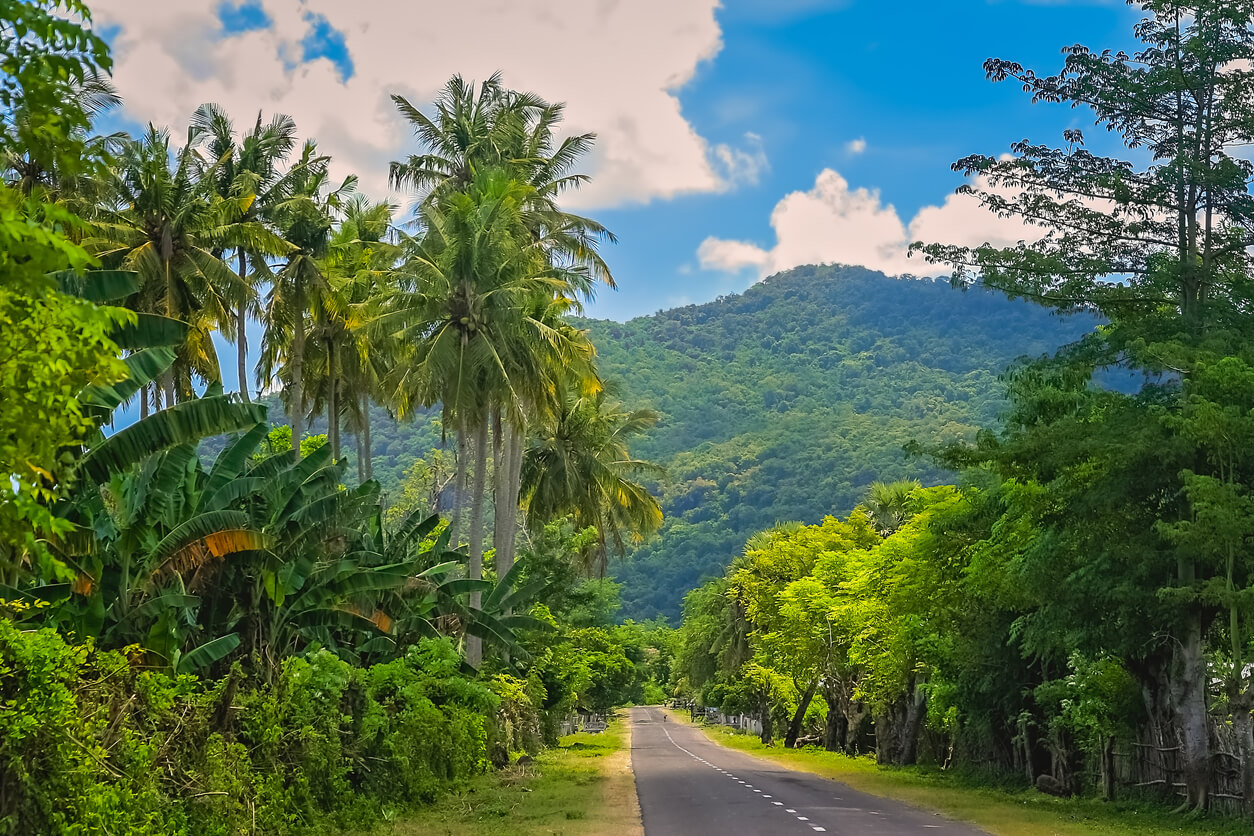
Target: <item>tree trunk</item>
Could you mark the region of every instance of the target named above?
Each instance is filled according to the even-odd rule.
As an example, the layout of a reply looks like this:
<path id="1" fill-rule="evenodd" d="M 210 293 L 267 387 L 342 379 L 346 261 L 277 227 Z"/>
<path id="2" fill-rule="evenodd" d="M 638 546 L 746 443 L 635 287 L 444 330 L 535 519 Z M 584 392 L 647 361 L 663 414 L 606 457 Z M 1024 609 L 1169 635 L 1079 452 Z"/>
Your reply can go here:
<path id="1" fill-rule="evenodd" d="M 246 331 L 247 311 L 247 301 L 242 298 L 238 306 L 236 333 L 237 367 L 240 396 L 244 402 L 250 402 L 250 397 L 247 379 L 247 353 L 248 347 Z M 247 268 L 247 258 L 244 251 L 240 250 L 238 254 L 238 274 L 242 284 L 246 282 Z"/>
<path id="2" fill-rule="evenodd" d="M 494 461 L 493 484 L 494 508 L 493 541 L 495 552 L 494 566 L 498 579 L 503 578 L 510 569 L 509 552 L 506 541 L 512 539 L 512 533 L 509 529 L 509 494 L 512 450 L 509 429 L 503 426 L 499 412 L 493 416 L 494 444 Z"/>
<path id="3" fill-rule="evenodd" d="M 291 411 L 290 421 L 292 432 L 292 443 L 296 459 L 300 460 L 300 444 L 304 429 L 303 368 L 303 356 L 305 345 L 305 302 L 303 288 L 298 285 L 294 295 L 294 328 L 291 350 L 291 365 L 290 384 L 292 388 L 289 403 Z"/>
<path id="4" fill-rule="evenodd" d="M 900 741 L 898 746 L 899 756 L 899 763 L 903 765 L 913 765 L 917 760 L 918 740 L 923 722 L 926 717 L 927 693 L 923 683 L 915 683 L 907 705 L 905 717 L 900 730 Z"/>
<path id="5" fill-rule="evenodd" d="M 362 440 L 362 435 L 359 428 L 358 432 L 354 433 L 353 436 L 355 451 L 356 466 L 359 485 L 365 483 L 364 468 L 364 462 Z"/>
<path id="6" fill-rule="evenodd" d="M 469 452 L 469 445 L 466 435 L 466 428 L 459 419 L 455 442 L 456 451 L 455 456 L 454 494 L 450 525 L 450 546 L 455 549 L 461 545 L 461 524 L 466 493 Z"/>
<path id="7" fill-rule="evenodd" d="M 371 399 L 368 394 L 363 394 L 362 399 L 362 441 L 364 469 L 365 479 L 369 482 L 373 477 L 372 446 L 370 416 Z"/>
<path id="8" fill-rule="evenodd" d="M 817 690 L 818 681 L 814 680 L 802 695 L 798 707 L 790 721 L 785 735 L 785 747 L 790 749 L 795 747 L 796 742 L 799 737 L 806 712 Z"/>
<path id="9" fill-rule="evenodd" d="M 149 413 L 149 386 L 146 384 L 139 389 L 139 412 L 141 421 L 148 417 Z"/>
<path id="10" fill-rule="evenodd" d="M 1207 722 L 1207 674 L 1202 637 L 1202 613 L 1195 607 L 1189 614 L 1181 637 L 1174 647 L 1172 677 L 1173 707 L 1177 717 L 1182 738 L 1182 770 L 1186 788 L 1186 809 L 1205 810 L 1209 802 L 1210 750 Z"/>
<path id="11" fill-rule="evenodd" d="M 486 416 L 480 420 L 476 429 L 475 442 L 475 467 L 470 519 L 469 544 L 470 561 L 469 570 L 470 577 L 474 579 L 482 579 L 483 547 L 484 543 L 483 516 L 486 482 L 486 473 L 489 420 Z M 482 661 L 482 649 L 481 640 L 476 636 L 467 636 L 466 647 L 466 659 L 471 666 L 478 668 Z M 477 611 L 481 604 L 482 592 L 475 591 L 470 594 L 470 608 Z"/>
<path id="12" fill-rule="evenodd" d="M 843 695 L 838 684 L 829 681 L 823 688 L 822 693 L 828 709 L 824 732 L 823 743 L 826 751 L 844 751 L 846 747 L 849 733 L 849 720 Z"/>
<path id="13" fill-rule="evenodd" d="M 341 454 L 340 429 L 339 389 L 338 380 L 338 354 L 334 340 L 329 340 L 328 345 L 328 431 L 333 461 L 338 462 Z"/>
<path id="14" fill-rule="evenodd" d="M 509 515 L 507 525 L 510 535 L 507 540 L 510 566 L 515 563 L 520 514 L 521 469 L 526 447 L 527 436 L 524 423 L 515 424 L 511 422 L 507 427 L 513 438 L 510 466 L 509 491 L 507 510 Z"/>
<path id="15" fill-rule="evenodd" d="M 1102 799 L 1106 801 L 1114 801 L 1116 792 L 1114 761 L 1114 742 L 1112 737 L 1104 736 L 1101 741 L 1100 758 L 1100 779 L 1101 785 L 1100 789 Z"/>
<path id="16" fill-rule="evenodd" d="M 1247 691 L 1231 701 L 1233 727 L 1235 734 L 1239 764 L 1242 795 L 1242 808 L 1247 817 L 1254 816 L 1254 718 L 1251 714 L 1251 703 L 1254 703 L 1254 694 Z"/>
<path id="17" fill-rule="evenodd" d="M 759 719 L 761 727 L 760 740 L 764 745 L 771 745 L 773 740 L 773 724 L 772 720 L 769 696 L 764 695 L 759 702 Z"/>

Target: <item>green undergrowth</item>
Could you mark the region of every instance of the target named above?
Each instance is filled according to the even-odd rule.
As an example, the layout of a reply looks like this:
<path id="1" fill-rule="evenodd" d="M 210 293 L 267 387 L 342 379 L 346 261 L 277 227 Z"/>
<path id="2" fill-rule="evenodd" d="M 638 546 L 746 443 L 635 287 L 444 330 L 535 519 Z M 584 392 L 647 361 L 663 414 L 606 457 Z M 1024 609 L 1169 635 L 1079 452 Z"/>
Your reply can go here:
<path id="1" fill-rule="evenodd" d="M 934 767 L 881 767 L 869 756 L 856 758 L 812 748 L 788 750 L 780 746 L 765 746 L 754 736 L 717 726 L 700 726 L 705 734 L 717 743 L 796 769 L 838 780 L 858 790 L 903 801 L 919 807 L 934 810 L 956 820 L 972 822 L 996 836 L 1166 836 L 1171 833 L 1195 836 L 1249 836 L 1251 827 L 1235 818 L 1217 815 L 1199 818 L 1173 814 L 1160 803 L 1124 801 L 1108 803 L 1093 799 L 1060 799 L 1026 788 L 1000 785 L 988 776 L 940 770 Z"/>
<path id="2" fill-rule="evenodd" d="M 577 734 L 562 738 L 558 746 L 543 751 L 530 762 L 521 765 L 516 762 L 501 771 L 473 777 L 460 788 L 396 822 L 369 831 L 370 836 L 468 836 L 492 833 L 507 833 L 511 836 L 595 834 L 641 834 L 634 782 L 630 769 L 629 725 L 618 718 L 601 734 Z"/>
<path id="3" fill-rule="evenodd" d="M 425 641 L 397 661 L 356 668 L 323 650 L 287 659 L 265 680 L 245 675 L 237 665 L 224 679 L 210 680 L 149 670 L 134 661 L 143 655 L 100 650 L 90 643 L 69 643 L 53 630 L 25 631 L 0 618 L 0 835 L 235 836 L 239 834 L 307 834 L 379 819 L 427 801 L 487 770 L 494 753 L 531 744 L 519 730 L 537 725 L 523 688 L 516 680 L 474 681 L 460 674 L 461 657 L 447 641 Z"/>

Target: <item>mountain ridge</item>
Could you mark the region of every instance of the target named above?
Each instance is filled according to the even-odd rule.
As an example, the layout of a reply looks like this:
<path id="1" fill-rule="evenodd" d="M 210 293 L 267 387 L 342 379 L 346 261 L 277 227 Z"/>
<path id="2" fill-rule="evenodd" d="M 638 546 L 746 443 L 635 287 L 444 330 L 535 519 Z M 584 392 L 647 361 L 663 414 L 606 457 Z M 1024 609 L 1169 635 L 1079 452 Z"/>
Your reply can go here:
<path id="1" fill-rule="evenodd" d="M 659 535 L 610 568 L 623 587 L 623 617 L 641 619 L 663 615 L 677 622 L 683 594 L 706 578 L 719 575 L 752 532 L 786 520 L 816 522 L 829 513 L 848 513 L 873 481 L 913 478 L 932 484 L 953 479 L 923 459 L 906 459 L 903 447 L 912 440 L 927 444 L 972 437 L 978 428 L 992 425 L 1004 403 L 999 375 L 1015 358 L 1052 352 L 1092 329 L 1097 321 L 1088 315 L 1061 316 L 987 289 L 956 290 L 943 280 L 889 277 L 858 266 L 803 266 L 771 276 L 743 292 L 626 321 L 578 319 L 595 343 L 603 376 L 620 384 L 625 405 L 658 409 L 660 425 L 633 445 L 633 455 L 667 466 L 670 477 L 659 488 L 667 518 Z"/>

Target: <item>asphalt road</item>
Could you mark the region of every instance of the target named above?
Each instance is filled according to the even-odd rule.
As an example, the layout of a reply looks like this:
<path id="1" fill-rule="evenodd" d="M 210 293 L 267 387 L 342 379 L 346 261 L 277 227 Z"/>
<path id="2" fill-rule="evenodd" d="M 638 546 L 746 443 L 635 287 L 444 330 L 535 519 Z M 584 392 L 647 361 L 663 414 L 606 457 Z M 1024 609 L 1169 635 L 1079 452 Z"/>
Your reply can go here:
<path id="1" fill-rule="evenodd" d="M 828 833 L 843 836 L 894 836 L 933 834 L 952 836 L 976 836 L 985 833 L 969 824 L 957 823 L 892 800 L 859 792 L 845 785 L 807 773 L 799 772 L 714 744 L 697 729 L 677 721 L 664 722 L 661 709 L 637 708 L 631 710 L 632 734 L 632 762 L 646 836 L 676 836 L 786 834 Z"/>

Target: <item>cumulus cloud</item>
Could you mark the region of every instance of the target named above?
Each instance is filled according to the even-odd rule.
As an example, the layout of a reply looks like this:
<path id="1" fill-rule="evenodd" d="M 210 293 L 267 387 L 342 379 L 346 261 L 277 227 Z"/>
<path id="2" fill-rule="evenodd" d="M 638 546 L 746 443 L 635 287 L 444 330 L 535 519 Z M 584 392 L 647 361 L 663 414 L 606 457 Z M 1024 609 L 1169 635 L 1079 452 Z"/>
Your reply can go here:
<path id="1" fill-rule="evenodd" d="M 508 85 L 568 103 L 566 128 L 573 132 L 596 131 L 600 139 L 584 170 L 595 178 L 572 202 L 585 208 L 642 202 L 686 193 L 722 191 L 735 182 L 753 182 L 767 166 L 760 142 L 748 137 L 743 147 L 709 144 L 684 117 L 676 93 L 723 46 L 713 0 L 512 0 L 465 0 L 459 4 L 430 5 L 397 0 L 346 3 L 341 0 L 254 0 L 226 4 L 226 9 L 259 8 L 270 25 L 241 32 L 224 33 L 216 4 L 144 0 L 98 0 L 92 4 L 96 25 L 115 28 L 115 82 L 126 99 L 125 114 L 137 121 L 171 125 L 179 134 L 196 105 L 215 100 L 244 124 L 260 110 L 292 114 L 303 135 L 317 137 L 323 150 L 335 156 L 337 174 L 359 173 L 364 190 L 381 197 L 386 189 L 386 163 L 415 147 L 387 95 L 398 92 L 416 103 L 428 102 L 453 73 L 480 80 L 500 69 Z M 334 60 L 308 48 L 309 40 L 330 31 L 342 36 L 352 72 L 346 80 Z"/>
<path id="2" fill-rule="evenodd" d="M 852 155 L 859 155 L 866 151 L 867 147 L 867 141 L 863 138 L 857 138 L 859 139 L 852 140 L 846 144 L 846 151 Z"/>
<path id="3" fill-rule="evenodd" d="M 762 174 L 769 170 L 769 163 L 763 147 L 761 137 L 754 133 L 749 132 L 744 135 L 745 147 L 736 148 L 724 143 L 714 146 L 712 153 L 725 188 L 732 188 L 740 184 L 757 185 Z"/>
<path id="4" fill-rule="evenodd" d="M 751 269 L 761 278 L 802 264 L 841 263 L 862 266 L 892 275 L 906 274 L 937 275 L 946 272 L 918 257 L 908 258 L 908 247 L 913 241 L 940 242 L 971 246 L 987 243 L 1007 247 L 1021 240 L 1036 240 L 1042 231 L 1018 220 L 998 217 L 982 208 L 973 195 L 951 194 L 938 206 L 925 206 L 906 224 L 892 204 L 885 204 L 878 190 L 851 187 L 844 177 L 830 168 L 820 172 L 812 189 L 788 194 L 775 206 L 770 220 L 777 242 L 768 249 L 752 242 L 709 237 L 698 246 L 697 257 L 702 269 L 734 273 Z"/>

